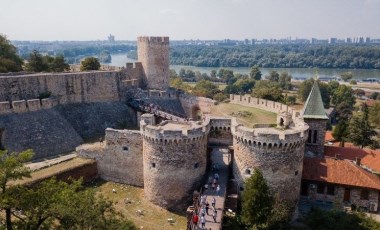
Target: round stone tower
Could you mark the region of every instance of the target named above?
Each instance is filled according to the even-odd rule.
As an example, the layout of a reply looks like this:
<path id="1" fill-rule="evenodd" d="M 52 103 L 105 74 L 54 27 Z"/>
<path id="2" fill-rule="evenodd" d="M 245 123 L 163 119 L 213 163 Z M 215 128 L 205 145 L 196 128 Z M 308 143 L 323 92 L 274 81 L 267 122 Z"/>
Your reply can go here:
<path id="1" fill-rule="evenodd" d="M 262 172 L 264 177 L 275 195 L 282 199 L 290 201 L 296 206 L 299 198 L 303 165 L 304 148 L 308 133 L 307 134 L 308 126 L 298 116 L 295 123 L 291 123 L 286 129 L 278 128 L 259 128 L 251 129 L 233 122 L 232 127 L 234 153 L 233 170 L 234 176 L 240 186 L 243 187 L 243 182 L 250 177 L 256 167 Z"/>
<path id="2" fill-rule="evenodd" d="M 205 173 L 207 161 L 207 134 L 206 127 L 199 123 L 193 122 L 180 123 L 171 121 L 165 121 L 158 125 L 148 125 L 143 119 L 140 124 L 141 132 L 143 136 L 143 157 L 144 179 L 144 190 L 146 198 L 152 202 L 162 207 L 169 208 L 176 208 L 183 204 L 184 199 L 190 197 L 194 190 L 200 186 L 200 183 Z"/>
<path id="3" fill-rule="evenodd" d="M 137 40 L 138 61 L 142 63 L 143 68 L 144 72 L 144 82 L 145 86 L 149 89 L 157 89 L 166 90 L 169 86 L 169 37 L 138 37 Z"/>

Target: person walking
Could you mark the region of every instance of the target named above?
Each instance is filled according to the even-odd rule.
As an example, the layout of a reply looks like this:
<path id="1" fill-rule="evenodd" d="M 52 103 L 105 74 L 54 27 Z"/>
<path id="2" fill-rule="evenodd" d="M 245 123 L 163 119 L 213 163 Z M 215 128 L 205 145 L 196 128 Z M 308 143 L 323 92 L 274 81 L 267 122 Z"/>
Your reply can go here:
<path id="1" fill-rule="evenodd" d="M 193 215 L 192 221 L 195 226 L 199 225 L 198 224 L 199 218 L 197 214 Z"/>
<path id="2" fill-rule="evenodd" d="M 208 210 L 209 212 L 209 203 L 210 202 L 206 201 L 206 205 L 205 206 L 206 210 L 206 214 L 209 215 Z"/>
<path id="3" fill-rule="evenodd" d="M 201 224 L 203 230 L 205 227 L 205 223 L 206 221 L 204 216 L 202 216 L 201 219 Z"/>
<path id="4" fill-rule="evenodd" d="M 218 184 L 216 188 L 216 192 L 219 197 L 220 189 L 220 185 Z"/>
<path id="5" fill-rule="evenodd" d="M 217 210 L 215 209 L 214 208 L 213 217 L 215 224 L 217 221 L 216 222 L 217 214 Z"/>
<path id="6" fill-rule="evenodd" d="M 214 198 L 213 196 L 212 203 L 212 207 L 214 207 L 215 209 L 216 201 L 215 196 Z"/>
<path id="7" fill-rule="evenodd" d="M 201 210 L 201 214 L 203 218 L 204 217 L 206 213 L 206 208 L 204 205 Z"/>

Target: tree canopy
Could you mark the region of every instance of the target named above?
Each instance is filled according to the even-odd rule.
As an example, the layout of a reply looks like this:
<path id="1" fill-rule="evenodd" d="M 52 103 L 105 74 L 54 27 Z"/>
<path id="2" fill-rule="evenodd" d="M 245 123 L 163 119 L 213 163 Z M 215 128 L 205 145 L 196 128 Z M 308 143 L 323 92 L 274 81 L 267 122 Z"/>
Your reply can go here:
<path id="1" fill-rule="evenodd" d="M 86 57 L 81 63 L 80 70 L 82 71 L 95 70 L 99 70 L 100 68 L 100 64 L 97 58 L 93 57 Z"/>
<path id="2" fill-rule="evenodd" d="M 0 34 L 0 73 L 15 72 L 17 72 L 22 71 L 23 59 L 18 56 L 17 51 L 15 46 L 11 44 L 9 40 L 5 36 Z"/>
<path id="3" fill-rule="evenodd" d="M 38 51 L 34 50 L 34 51 L 30 53 L 26 63 L 25 68 L 27 71 L 34 72 L 61 72 L 66 71 L 70 69 L 70 66 L 67 64 L 63 55 L 58 55 L 54 57 L 47 55 L 41 55 Z"/>
<path id="4" fill-rule="evenodd" d="M 252 96 L 269 100 L 281 102 L 283 99 L 282 91 L 278 83 L 276 82 L 265 80 L 261 80 L 256 83 L 253 91 Z"/>

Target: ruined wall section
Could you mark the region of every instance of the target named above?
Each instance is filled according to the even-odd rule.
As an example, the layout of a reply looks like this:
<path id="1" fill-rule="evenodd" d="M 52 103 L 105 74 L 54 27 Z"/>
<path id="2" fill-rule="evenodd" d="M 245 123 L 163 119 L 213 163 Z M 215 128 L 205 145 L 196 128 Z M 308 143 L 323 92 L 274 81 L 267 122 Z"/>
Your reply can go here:
<path id="1" fill-rule="evenodd" d="M 69 73 L 45 73 L 10 76 L 0 76 L 0 101 L 14 101 L 36 99 L 42 94 L 50 92 L 52 96 L 56 98 L 59 104 L 64 104 L 90 102 L 120 101 L 119 92 L 119 71 L 93 71 L 91 72 Z"/>
<path id="2" fill-rule="evenodd" d="M 260 169 L 270 188 L 282 198 L 292 201 L 296 204 L 299 198 L 299 193 L 301 182 L 305 142 L 307 139 L 307 134 L 308 126 L 298 117 L 293 127 L 289 129 L 261 128 L 251 129 L 238 124 L 233 121 L 232 128 L 234 151 L 233 171 L 235 176 L 241 187 L 246 179 L 251 176 L 255 168 Z"/>
<path id="3" fill-rule="evenodd" d="M 180 94 L 178 98 L 179 98 L 181 104 L 187 116 L 190 118 L 196 119 L 197 114 L 195 112 L 199 111 L 204 115 L 210 114 L 212 108 L 216 103 L 217 102 L 213 100 L 208 98 L 202 97 L 198 97 L 186 94 Z"/>
<path id="4" fill-rule="evenodd" d="M 146 125 L 143 120 L 141 123 L 141 130 L 143 137 L 144 187 L 145 196 L 152 202 L 166 208 L 173 208 L 184 205 L 183 200 L 189 197 L 195 189 L 199 187 L 202 179 L 205 174 L 207 161 L 207 127 L 190 121 L 191 127 L 181 127 L 180 123 L 177 128 L 173 125 L 173 129 L 162 128 L 162 125 L 166 125 L 167 121 L 157 126 Z M 168 122 L 172 124 L 176 123 Z"/>
<path id="5" fill-rule="evenodd" d="M 169 37 L 137 37 L 137 45 L 138 61 L 142 63 L 143 68 L 144 72 L 144 82 L 149 89 L 159 89 L 164 90 L 169 87 Z"/>

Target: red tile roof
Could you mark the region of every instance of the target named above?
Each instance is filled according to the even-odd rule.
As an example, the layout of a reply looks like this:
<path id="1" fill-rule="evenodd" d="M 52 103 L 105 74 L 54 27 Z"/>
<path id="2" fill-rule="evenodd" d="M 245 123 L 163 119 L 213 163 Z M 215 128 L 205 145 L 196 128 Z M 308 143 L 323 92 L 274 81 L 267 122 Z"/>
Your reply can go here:
<path id="1" fill-rule="evenodd" d="M 325 137 L 325 141 L 335 141 L 335 140 L 332 135 L 332 132 L 330 131 L 326 131 Z"/>
<path id="2" fill-rule="evenodd" d="M 303 170 L 302 179 L 308 180 L 325 182 L 350 186 L 370 188 L 380 190 L 380 179 L 375 175 L 367 171 L 356 165 L 348 160 L 341 159 L 343 160 L 328 157 L 322 158 L 311 158 L 305 157 L 303 164 Z"/>
<path id="3" fill-rule="evenodd" d="M 355 160 L 356 158 L 360 158 L 361 160 L 361 164 L 374 171 L 380 172 L 380 149 L 375 150 L 367 149 L 368 148 L 361 149 L 357 147 L 345 147 L 329 146 L 325 146 L 325 148 L 324 155 L 330 157 L 335 157 L 338 153 L 340 156 L 340 158 L 344 159 Z"/>

